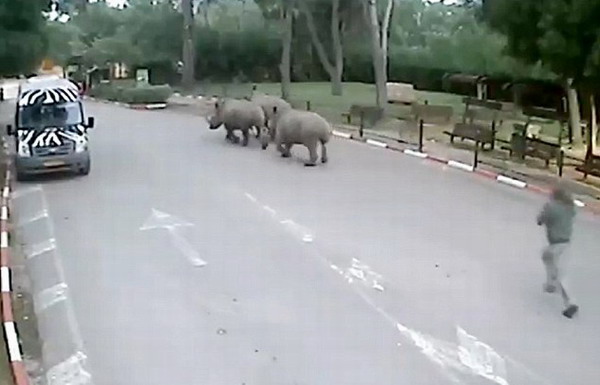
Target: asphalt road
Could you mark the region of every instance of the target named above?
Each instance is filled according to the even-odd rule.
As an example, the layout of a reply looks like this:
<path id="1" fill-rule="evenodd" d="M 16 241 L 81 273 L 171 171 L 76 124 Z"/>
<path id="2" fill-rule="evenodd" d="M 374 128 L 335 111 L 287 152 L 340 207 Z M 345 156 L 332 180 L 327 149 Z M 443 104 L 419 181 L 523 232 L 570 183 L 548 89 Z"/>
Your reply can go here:
<path id="1" fill-rule="evenodd" d="M 69 298 L 40 309 L 47 340 L 68 327 L 74 344 L 46 343 L 46 355 L 65 358 L 69 350 L 85 352 L 88 358 L 85 368 L 96 385 L 153 385 L 176 384 L 220 385 L 489 384 L 534 385 L 590 384 L 600 382 L 600 263 L 599 220 L 580 212 L 572 249 L 571 283 L 582 312 L 573 320 L 564 319 L 559 298 L 542 292 L 544 273 L 539 254 L 544 244 L 543 232 L 534 223 L 544 198 L 422 160 L 334 138 L 329 147 L 330 164 L 313 168 L 302 167 L 307 150 L 294 147 L 294 159 L 280 159 L 272 147 L 262 152 L 255 140 L 247 149 L 224 142 L 224 131 L 209 131 L 201 118 L 170 112 L 137 111 L 88 102 L 87 111 L 96 117 L 97 126 L 92 134 L 92 171 L 88 177 L 54 177 L 17 185 L 15 203 L 24 238 L 31 251 L 30 269 L 39 290 L 66 282 Z M 52 253 L 34 252 L 52 237 L 56 241 Z M 63 305 L 64 322 L 49 319 Z M 167 227 L 141 230 L 161 223 Z"/>

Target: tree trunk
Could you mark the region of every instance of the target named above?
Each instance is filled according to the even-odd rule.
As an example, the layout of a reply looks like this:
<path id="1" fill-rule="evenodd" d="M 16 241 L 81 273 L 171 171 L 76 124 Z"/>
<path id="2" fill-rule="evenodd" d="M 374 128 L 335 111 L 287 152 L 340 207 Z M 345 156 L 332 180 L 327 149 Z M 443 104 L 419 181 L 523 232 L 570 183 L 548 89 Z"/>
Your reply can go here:
<path id="1" fill-rule="evenodd" d="M 589 96 L 590 108 L 590 121 L 588 126 L 587 135 L 588 135 L 587 142 L 588 140 L 587 149 L 587 154 L 591 155 L 596 153 L 596 149 L 598 136 L 597 114 L 595 100 L 595 96 L 593 92 Z"/>
<path id="2" fill-rule="evenodd" d="M 289 101 L 291 96 L 291 54 L 293 30 L 293 19 L 292 4 L 282 5 L 281 16 L 281 23 L 283 28 L 282 39 L 282 53 L 280 66 L 281 80 L 281 90 L 282 98 Z"/>
<path id="3" fill-rule="evenodd" d="M 581 116 L 577 93 L 576 89 L 572 87 L 573 79 L 567 79 L 566 88 L 568 104 L 569 116 L 569 123 L 572 130 L 573 136 L 573 144 L 578 145 L 582 144 L 581 125 Z"/>
<path id="4" fill-rule="evenodd" d="M 335 65 L 333 69 L 333 76 L 331 77 L 332 95 L 340 96 L 343 94 L 342 83 L 344 64 L 343 46 L 341 34 L 342 28 L 342 22 L 340 21 L 339 6 L 340 0 L 332 0 L 332 15 L 331 28 L 332 40 L 335 57 Z"/>
<path id="5" fill-rule="evenodd" d="M 184 89 L 189 90 L 193 89 L 195 76 L 194 71 L 195 58 L 194 49 L 194 41 L 193 30 L 194 18 L 193 13 L 192 0 L 181 0 L 183 17 L 184 19 L 183 42 L 183 68 L 182 85 Z"/>
<path id="6" fill-rule="evenodd" d="M 388 49 L 389 33 L 391 18 L 395 1 L 396 0 L 388 0 L 382 24 L 381 33 L 381 43 L 383 59 L 383 65 L 385 76 L 385 80 L 387 84 L 387 77 L 389 69 L 388 66 Z M 386 99 L 387 97 L 387 90 L 386 92 Z"/>
<path id="7" fill-rule="evenodd" d="M 331 36 L 332 40 L 335 58 L 334 64 L 332 64 L 324 47 L 319 37 L 317 28 L 314 21 L 311 11 L 307 6 L 305 0 L 300 1 L 301 8 L 306 18 L 307 27 L 314 47 L 321 63 L 323 67 L 331 79 L 332 95 L 342 95 L 343 56 L 343 48 L 340 29 L 341 25 L 339 18 L 339 4 L 340 0 L 332 0 Z"/>
<path id="8" fill-rule="evenodd" d="M 377 0 L 368 0 L 367 7 L 370 28 L 371 42 L 371 47 L 376 89 L 376 102 L 378 107 L 382 108 L 386 108 L 387 104 L 387 91 L 386 87 L 387 79 L 387 36 L 389 28 L 389 24 L 393 7 L 393 0 L 388 0 L 384 19 L 382 24 L 383 28 L 380 25 L 377 9 Z"/>

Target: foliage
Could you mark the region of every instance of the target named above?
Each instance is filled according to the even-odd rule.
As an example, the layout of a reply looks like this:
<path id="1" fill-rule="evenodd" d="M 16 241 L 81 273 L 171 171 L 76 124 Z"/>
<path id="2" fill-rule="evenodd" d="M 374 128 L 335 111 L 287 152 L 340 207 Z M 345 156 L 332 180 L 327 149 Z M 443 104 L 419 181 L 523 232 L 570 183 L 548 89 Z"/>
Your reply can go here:
<path id="1" fill-rule="evenodd" d="M 436 3 L 428 4 L 420 0 L 401 0 L 394 14 L 390 33 L 389 62 L 390 80 L 401 80 L 415 83 L 420 87 L 437 90 L 441 81 L 440 74 L 447 72 L 462 72 L 513 77 L 548 76 L 540 67 L 522 63 L 504 54 L 510 39 L 495 31 L 476 18 L 477 8 Z M 179 2 L 170 0 L 132 0 L 126 9 L 114 9 L 101 2 L 87 4 L 84 12 L 71 12 L 72 20 L 66 23 L 49 23 L 49 53 L 59 61 L 82 52 L 88 65 L 104 65 L 108 61 L 123 61 L 134 67 L 147 67 L 151 69 L 151 78 L 160 71 L 158 82 L 171 81 L 176 77 L 177 62 L 182 58 L 182 17 L 178 9 Z M 281 46 L 279 22 L 281 4 L 294 4 L 292 0 L 216 1 L 197 2 L 197 12 L 204 14 L 196 18 L 196 73 L 209 80 L 266 81 L 277 81 L 280 77 Z M 372 61 L 368 37 L 365 33 L 361 1 L 342 1 L 343 20 L 347 21 L 344 31 L 344 81 L 373 82 Z M 326 80 L 328 76 L 319 63 L 301 12 L 295 12 L 294 37 L 292 55 L 292 77 L 296 80 Z M 326 52 L 331 52 L 330 25 L 330 0 L 308 0 Z"/>
<path id="2" fill-rule="evenodd" d="M 532 2 L 513 0 L 487 0 L 485 6 L 485 18 L 492 27 L 506 36 L 508 43 L 508 52 L 519 59 L 531 63 L 541 62 L 555 73 L 565 78 L 572 78 L 580 81 L 587 77 L 598 77 L 597 57 L 600 52 L 600 32 L 597 27 L 597 20 L 600 15 L 600 3 L 596 1 L 580 0 L 541 0 Z"/>
<path id="3" fill-rule="evenodd" d="M 44 1 L 40 0 L 17 1 L 11 0 L 0 0 L 0 75 L 12 75 L 33 70 L 41 63 L 46 43 L 43 33 L 44 22 L 42 16 L 42 11 L 45 5 Z"/>
<path id="4" fill-rule="evenodd" d="M 138 86 L 119 83 L 112 84 L 108 83 L 102 83 L 93 87 L 90 92 L 91 96 L 112 101 L 116 101 L 131 104 L 140 104 L 165 103 L 172 94 L 173 93 L 171 87 L 167 85 L 142 85 Z"/>

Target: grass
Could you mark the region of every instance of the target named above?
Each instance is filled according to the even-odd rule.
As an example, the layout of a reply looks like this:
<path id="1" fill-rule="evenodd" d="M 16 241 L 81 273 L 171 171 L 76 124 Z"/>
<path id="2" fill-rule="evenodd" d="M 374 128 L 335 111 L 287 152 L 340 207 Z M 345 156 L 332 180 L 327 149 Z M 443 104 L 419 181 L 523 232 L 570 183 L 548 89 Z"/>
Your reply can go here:
<path id="1" fill-rule="evenodd" d="M 335 123 L 343 123 L 342 113 L 347 112 L 352 104 L 374 105 L 376 99 L 375 86 L 371 84 L 359 83 L 344 83 L 342 96 L 331 96 L 331 87 L 329 82 L 304 82 L 291 84 L 291 97 L 293 105 L 304 108 L 306 101 L 310 101 L 312 109 Z M 431 104 L 452 105 L 456 111 L 460 111 L 462 107 L 462 96 L 458 95 L 433 92 L 416 91 L 419 102 L 427 101 Z M 389 105 L 388 116 L 395 118 L 408 118 L 411 109 L 407 106 Z M 277 96 L 281 95 L 280 83 L 258 83 L 257 91 Z M 206 95 L 222 95 L 223 84 L 211 84 L 202 86 L 202 93 Z M 228 85 L 228 95 L 235 96 L 248 93 L 249 84 Z"/>

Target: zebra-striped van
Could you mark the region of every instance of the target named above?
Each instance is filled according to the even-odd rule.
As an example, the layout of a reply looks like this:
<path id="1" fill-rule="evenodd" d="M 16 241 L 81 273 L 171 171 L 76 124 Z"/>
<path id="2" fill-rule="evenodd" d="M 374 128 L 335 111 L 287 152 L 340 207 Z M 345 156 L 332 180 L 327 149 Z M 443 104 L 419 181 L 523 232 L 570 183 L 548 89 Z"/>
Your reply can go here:
<path id="1" fill-rule="evenodd" d="M 31 175 L 56 171 L 71 171 L 86 175 L 90 172 L 90 153 L 88 147 L 88 130 L 94 126 L 94 118 L 90 117 L 85 121 L 83 107 L 78 87 L 67 79 L 52 77 L 33 77 L 20 86 L 17 99 L 14 126 L 8 125 L 7 134 L 15 137 L 15 165 L 18 180 L 24 180 Z"/>

